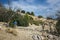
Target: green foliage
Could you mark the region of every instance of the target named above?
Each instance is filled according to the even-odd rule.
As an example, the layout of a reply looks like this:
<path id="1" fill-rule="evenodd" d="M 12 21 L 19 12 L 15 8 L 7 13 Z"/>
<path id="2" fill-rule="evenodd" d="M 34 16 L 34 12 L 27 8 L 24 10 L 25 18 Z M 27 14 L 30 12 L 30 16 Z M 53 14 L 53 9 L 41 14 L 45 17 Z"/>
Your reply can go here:
<path id="1" fill-rule="evenodd" d="M 29 15 L 30 20 L 32 20 L 34 19 L 30 16 Z"/>
<path id="2" fill-rule="evenodd" d="M 18 26 L 20 22 L 20 21 L 22 18 L 23 17 L 19 14 L 15 14 L 12 18 L 9 24 L 11 27 L 14 27 L 14 21 L 18 22 L 17 23 Z"/>
<path id="3" fill-rule="evenodd" d="M 38 26 L 39 26 L 40 22 L 39 24 L 39 21 L 33 21 L 33 25 L 34 24 Z"/>
<path id="4" fill-rule="evenodd" d="M 14 13 L 13 11 L 4 11 L 2 12 L 1 10 L 0 17 L 0 21 L 4 22 L 8 22 L 11 18 Z"/>
<path id="5" fill-rule="evenodd" d="M 54 18 L 48 17 L 46 18 L 48 19 L 52 19 Z"/>
<path id="6" fill-rule="evenodd" d="M 25 13 L 31 15 L 30 12 L 27 12 Z"/>
<path id="7" fill-rule="evenodd" d="M 58 34 L 60 34 L 60 20 L 57 21 L 59 22 L 57 22 L 55 27 L 56 27 Z"/>
<path id="8" fill-rule="evenodd" d="M 28 12 L 25 14 L 33 15 L 34 17 L 34 12 L 30 12 L 32 13 Z"/>
<path id="9" fill-rule="evenodd" d="M 9 24 L 10 27 L 14 27 L 14 20 L 12 20 Z"/>
<path id="10" fill-rule="evenodd" d="M 24 19 L 24 26 L 29 26 L 29 16 L 27 14 L 25 15 L 23 21 Z"/>
<path id="11" fill-rule="evenodd" d="M 39 15 L 38 18 L 42 18 L 44 17 Z"/>
<path id="12" fill-rule="evenodd" d="M 34 12 L 30 12 L 32 13 L 30 14 L 34 16 Z"/>
<path id="13" fill-rule="evenodd" d="M 29 17 L 26 13 L 26 15 L 24 15 L 24 17 L 18 14 L 17 16 L 17 14 L 13 17 L 14 18 L 12 19 L 17 21 L 17 25 L 20 26 L 29 26 Z"/>
<path id="14" fill-rule="evenodd" d="M 44 22 L 40 21 L 34 21 L 33 19 L 33 24 L 37 25 L 38 27 L 40 23 L 42 26 Z"/>
<path id="15" fill-rule="evenodd" d="M 23 11 L 22 9 L 21 13 L 25 13 L 24 9 Z"/>
<path id="16" fill-rule="evenodd" d="M 30 12 L 32 13 L 28 12 L 23 16 L 11 10 L 12 9 L 7 10 L 7 9 L 3 7 L 1 8 L 0 9 L 0 22 L 9 22 L 9 26 L 12 27 L 14 27 L 14 21 L 16 21 L 18 26 L 27 26 L 25 27 L 29 26 L 29 22 L 31 24 L 39 25 L 40 23 L 43 24 L 39 21 L 34 21 L 32 17 L 31 16 L 27 16 L 29 15 L 27 14 L 32 15 L 34 16 L 34 12 Z M 22 9 L 21 13 L 25 13 L 24 9 L 23 11 Z M 21 10 L 16 10 L 19 12 Z"/>
<path id="17" fill-rule="evenodd" d="M 15 19 L 16 22 L 17 20 L 17 25 L 20 26 L 24 26 L 25 27 L 29 26 L 29 22 L 30 24 L 34 24 L 38 26 L 39 26 L 40 23 L 42 26 L 43 22 L 41 21 L 34 21 L 32 17 L 30 16 L 27 15 L 29 14 L 24 14 L 26 15 L 22 16 L 18 14 L 17 14 L 13 17 L 12 21 L 13 19 L 13 22 L 10 24 L 15 25 L 13 23 Z"/>

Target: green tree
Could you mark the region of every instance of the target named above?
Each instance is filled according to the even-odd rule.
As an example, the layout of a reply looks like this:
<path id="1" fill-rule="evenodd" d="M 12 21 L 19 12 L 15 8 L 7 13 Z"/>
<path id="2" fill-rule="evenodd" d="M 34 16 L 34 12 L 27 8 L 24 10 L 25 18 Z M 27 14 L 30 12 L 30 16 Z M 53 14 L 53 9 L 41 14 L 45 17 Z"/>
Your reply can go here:
<path id="1" fill-rule="evenodd" d="M 25 27 L 29 26 L 29 17 L 26 13 L 24 16 L 22 16 L 18 14 L 19 15 L 15 15 L 13 18 L 13 20 L 17 21 L 17 25 L 20 26 L 24 26 Z"/>
<path id="2" fill-rule="evenodd" d="M 29 16 L 26 14 L 24 17 L 24 26 L 29 26 Z"/>
<path id="3" fill-rule="evenodd" d="M 38 18 L 43 18 L 43 16 L 39 15 Z"/>
<path id="4" fill-rule="evenodd" d="M 21 13 L 25 13 L 25 10 L 22 10 Z"/>
<path id="5" fill-rule="evenodd" d="M 46 18 L 48 19 L 52 19 L 54 18 L 48 17 Z"/>
<path id="6" fill-rule="evenodd" d="M 31 15 L 31 13 L 29 12 L 27 12 L 25 13 Z"/>
<path id="7" fill-rule="evenodd" d="M 32 13 L 30 14 L 34 16 L 34 12 L 30 12 Z"/>

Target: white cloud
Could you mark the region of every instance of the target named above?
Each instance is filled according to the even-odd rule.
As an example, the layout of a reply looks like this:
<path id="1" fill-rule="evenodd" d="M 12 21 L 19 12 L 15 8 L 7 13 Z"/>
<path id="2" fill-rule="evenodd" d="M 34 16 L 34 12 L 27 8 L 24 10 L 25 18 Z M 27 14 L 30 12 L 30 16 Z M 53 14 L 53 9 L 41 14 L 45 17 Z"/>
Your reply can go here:
<path id="1" fill-rule="evenodd" d="M 59 2 L 60 2 L 60 0 L 47 0 L 47 2 L 53 5 Z"/>
<path id="2" fill-rule="evenodd" d="M 49 7 L 55 10 L 56 10 L 60 9 L 60 0 L 48 0 L 46 1 L 50 4 Z"/>
<path id="3" fill-rule="evenodd" d="M 27 2 L 31 2 L 31 3 L 35 1 L 33 0 L 26 0 Z"/>
<path id="4" fill-rule="evenodd" d="M 40 10 L 40 11 L 48 8 L 41 5 L 35 6 L 37 5 L 32 5 L 21 3 L 17 1 L 12 1 L 11 4 L 12 9 L 16 8 L 16 9 L 20 8 L 27 11 L 31 11 Z M 9 5 L 5 4 L 6 7 Z"/>
<path id="5" fill-rule="evenodd" d="M 53 13 L 57 10 L 60 9 L 60 2 L 59 4 L 60 0 L 47 0 L 47 3 L 49 3 L 49 6 L 45 6 L 39 5 L 35 6 L 37 5 L 30 5 L 24 2 L 24 0 L 21 0 L 17 1 L 12 1 L 11 4 L 12 9 L 13 9 L 17 8 L 15 9 L 21 8 L 23 10 L 32 12 L 30 11 L 34 11 L 36 15 L 36 12 L 40 12 L 39 13 L 45 16 L 54 15 Z M 28 2 L 34 2 L 34 0 L 25 0 Z M 5 4 L 6 7 L 9 7 L 7 6 L 9 5 Z M 50 8 L 51 8 L 51 9 L 50 10 Z M 43 13 L 44 14 L 42 14 L 42 13 Z"/>

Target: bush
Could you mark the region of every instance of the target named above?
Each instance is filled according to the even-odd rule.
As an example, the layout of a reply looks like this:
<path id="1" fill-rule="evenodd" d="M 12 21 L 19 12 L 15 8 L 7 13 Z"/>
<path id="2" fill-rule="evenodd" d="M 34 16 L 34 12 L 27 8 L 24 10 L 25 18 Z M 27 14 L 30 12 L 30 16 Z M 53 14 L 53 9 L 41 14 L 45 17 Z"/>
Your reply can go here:
<path id="1" fill-rule="evenodd" d="M 58 33 L 59 35 L 60 33 L 60 20 L 57 20 L 59 21 L 55 24 L 57 25 L 55 26 Z"/>
<path id="2" fill-rule="evenodd" d="M 44 17 L 39 15 L 38 18 L 42 18 Z"/>
<path id="3" fill-rule="evenodd" d="M 0 13 L 0 21 L 3 22 L 7 22 L 13 17 L 11 16 L 15 14 L 15 12 L 11 10 L 7 11 L 6 12 L 4 11 Z"/>
<path id="4" fill-rule="evenodd" d="M 25 13 L 24 9 L 23 11 L 22 9 L 21 13 Z"/>
<path id="5" fill-rule="evenodd" d="M 30 14 L 34 16 L 34 12 L 30 12 L 32 13 Z"/>
<path id="6" fill-rule="evenodd" d="M 54 18 L 48 17 L 46 18 L 48 19 L 52 19 Z"/>
<path id="7" fill-rule="evenodd" d="M 32 23 L 38 26 L 39 26 L 39 24 L 43 25 L 44 22 L 40 21 L 34 21 L 34 19 Z"/>
<path id="8" fill-rule="evenodd" d="M 13 24 L 14 20 L 12 20 L 9 24 L 10 27 L 14 27 L 14 22 Z"/>
<path id="9" fill-rule="evenodd" d="M 31 13 L 29 12 L 27 12 L 25 13 L 31 15 Z"/>
<path id="10" fill-rule="evenodd" d="M 39 21 L 33 21 L 33 25 L 34 24 L 38 26 L 39 26 L 40 22 L 39 24 Z"/>
<path id="11" fill-rule="evenodd" d="M 13 25 L 14 21 L 16 21 L 18 26 L 29 26 L 29 22 L 30 18 L 26 13 L 24 16 L 22 16 L 18 14 L 16 14 L 13 18 L 10 23 L 9 23 L 11 27 L 14 27 L 14 23 Z"/>
<path id="12" fill-rule="evenodd" d="M 25 15 L 23 21 L 24 19 L 24 26 L 29 26 L 29 16 L 27 14 Z"/>

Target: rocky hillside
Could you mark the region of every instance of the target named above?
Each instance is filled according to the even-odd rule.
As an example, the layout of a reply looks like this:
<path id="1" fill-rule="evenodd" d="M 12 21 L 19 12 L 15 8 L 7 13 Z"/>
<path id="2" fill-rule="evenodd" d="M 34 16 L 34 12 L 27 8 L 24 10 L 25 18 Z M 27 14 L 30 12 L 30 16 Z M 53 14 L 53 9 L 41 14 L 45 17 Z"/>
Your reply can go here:
<path id="1" fill-rule="evenodd" d="M 17 28 L 10 28 L 6 27 L 6 23 L 2 22 L 0 22 L 0 40 L 59 40 L 60 38 L 60 37 L 54 35 L 49 32 L 51 31 L 52 32 L 56 31 L 55 26 L 55 25 L 57 21 L 55 20 L 49 20 L 42 18 L 37 18 L 38 19 L 44 22 L 44 24 L 42 25 L 37 26 L 33 24 L 34 25 L 28 25 L 30 26 L 26 27 L 17 26 Z M 36 18 L 37 17 L 32 16 L 34 17 L 32 18 Z M 44 30 L 43 32 L 43 28 L 44 26 Z"/>
<path id="2" fill-rule="evenodd" d="M 37 16 L 33 16 L 28 14 L 28 16 L 32 17 L 33 19 L 34 20 L 39 22 L 40 21 L 44 23 L 41 25 L 42 24 L 38 25 L 42 27 L 39 27 L 42 29 L 43 26 L 45 31 L 46 30 L 50 32 L 51 29 L 52 33 L 54 31 L 56 31 L 55 25 L 56 27 L 57 20 L 50 19 L 42 18 L 38 18 Z M 24 16 L 26 14 L 18 12 L 18 14 L 20 14 Z M 30 25 L 31 25 L 31 24 L 30 23 Z"/>
<path id="3" fill-rule="evenodd" d="M 55 26 L 57 22 L 57 20 L 52 20 L 52 19 L 39 18 L 37 16 L 34 16 L 34 13 L 33 13 L 33 16 L 30 13 L 28 13 L 25 15 L 25 12 L 24 13 L 21 13 L 19 12 L 18 13 L 11 10 L 7 10 L 7 9 L 5 9 L 2 7 L 2 9 L 0 8 L 0 40 L 60 40 L 60 36 L 55 35 L 56 29 Z M 14 25 L 17 22 L 17 24 L 16 25 Z M 17 26 L 18 24 L 19 26 Z M 12 28 L 13 26 L 14 28 Z M 30 18 L 31 18 L 31 21 Z M 2 10 L 4 10 L 2 11 Z M 21 14 L 19 15 L 19 14 Z M 6 22 L 8 22 L 6 23 Z M 30 14 L 30 15 L 29 14 Z"/>

